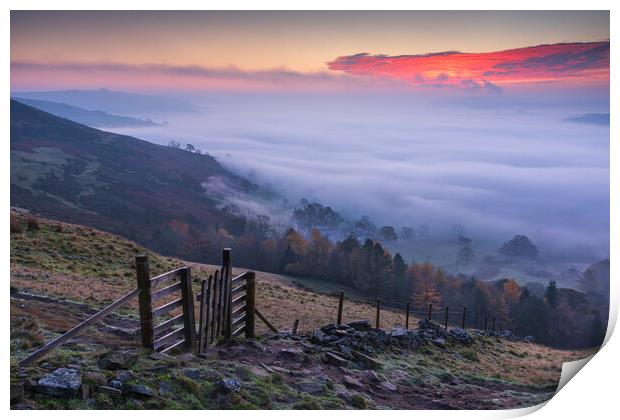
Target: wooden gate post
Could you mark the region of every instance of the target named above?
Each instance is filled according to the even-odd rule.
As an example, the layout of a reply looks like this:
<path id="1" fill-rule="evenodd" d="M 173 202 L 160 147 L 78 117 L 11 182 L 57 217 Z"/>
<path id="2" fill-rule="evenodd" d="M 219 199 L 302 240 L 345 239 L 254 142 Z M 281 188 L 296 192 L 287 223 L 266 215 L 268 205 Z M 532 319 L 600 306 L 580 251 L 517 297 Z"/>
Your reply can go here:
<path id="1" fill-rule="evenodd" d="M 183 313 L 184 327 L 185 343 L 185 348 L 190 351 L 194 351 L 196 338 L 194 308 L 191 275 L 191 268 L 187 267 L 180 272 Z"/>
<path id="2" fill-rule="evenodd" d="M 231 303 L 232 299 L 231 292 L 232 287 L 231 282 L 232 277 L 231 270 L 231 248 L 223 248 L 223 270 L 224 274 L 223 278 L 224 290 L 224 309 L 223 313 L 224 317 L 224 329 L 223 333 L 226 340 L 230 340 L 232 337 L 232 307 Z"/>
<path id="3" fill-rule="evenodd" d="M 406 305 L 406 312 L 405 327 L 408 331 L 409 327 L 410 309 L 410 302 L 407 302 Z"/>
<path id="4" fill-rule="evenodd" d="M 256 283 L 255 278 L 255 272 L 248 272 L 246 279 L 246 318 L 245 325 L 246 323 L 245 336 L 247 338 L 255 338 L 255 311 L 256 307 L 255 296 Z"/>
<path id="5" fill-rule="evenodd" d="M 450 307 L 446 306 L 445 311 L 445 330 L 448 330 L 448 322 L 449 312 L 449 308 Z"/>
<path id="6" fill-rule="evenodd" d="M 344 292 L 341 291 L 339 297 L 339 303 L 337 317 L 337 323 L 339 326 L 342 322 L 343 307 L 344 301 Z"/>
<path id="7" fill-rule="evenodd" d="M 142 347 L 150 349 L 154 348 L 153 318 L 152 311 L 151 286 L 149 268 L 148 255 L 137 255 L 135 258 L 137 282 L 137 288 L 140 290 L 139 295 L 139 310 Z"/>
<path id="8" fill-rule="evenodd" d="M 462 323 L 462 329 L 465 329 L 466 319 L 466 307 L 463 308 Z"/>
<path id="9" fill-rule="evenodd" d="M 379 329 L 380 323 L 380 315 L 381 303 L 381 299 L 377 299 L 376 304 L 376 329 Z"/>
<path id="10" fill-rule="evenodd" d="M 428 307 L 428 320 L 431 321 L 432 321 L 432 303 L 430 303 Z"/>

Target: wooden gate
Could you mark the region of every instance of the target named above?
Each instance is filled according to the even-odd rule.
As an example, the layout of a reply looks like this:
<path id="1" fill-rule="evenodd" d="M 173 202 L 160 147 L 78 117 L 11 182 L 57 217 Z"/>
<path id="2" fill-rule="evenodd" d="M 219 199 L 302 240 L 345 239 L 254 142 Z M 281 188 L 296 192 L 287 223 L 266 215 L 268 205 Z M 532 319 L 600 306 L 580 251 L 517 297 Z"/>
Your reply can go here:
<path id="1" fill-rule="evenodd" d="M 168 353 L 176 349 L 182 349 L 193 352 L 196 338 L 192 288 L 191 271 L 190 267 L 184 267 L 150 278 L 148 256 L 140 255 L 135 258 L 136 265 L 138 289 L 140 289 L 139 300 L 140 323 L 142 346 L 153 350 L 157 352 Z M 154 326 L 154 320 L 166 315 L 168 318 Z M 159 304 L 157 308 L 153 309 L 153 302 L 162 302 L 166 297 L 168 302 Z M 176 299 L 170 301 L 171 296 Z"/>
<path id="2" fill-rule="evenodd" d="M 255 290 L 255 273 L 249 271 L 232 278 L 230 256 L 230 249 L 226 248 L 223 252 L 223 263 L 221 269 L 201 283 L 201 290 L 198 300 L 200 302 L 197 353 L 205 352 L 207 347 L 222 337 L 227 341 L 244 333 L 247 338 L 254 338 Z"/>

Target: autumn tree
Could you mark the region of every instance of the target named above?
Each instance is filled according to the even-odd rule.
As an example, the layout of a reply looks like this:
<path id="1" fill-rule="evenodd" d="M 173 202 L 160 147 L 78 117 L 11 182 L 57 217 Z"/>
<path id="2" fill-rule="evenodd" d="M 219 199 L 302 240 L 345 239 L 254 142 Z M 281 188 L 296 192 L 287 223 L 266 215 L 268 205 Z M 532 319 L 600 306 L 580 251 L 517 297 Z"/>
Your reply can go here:
<path id="1" fill-rule="evenodd" d="M 425 263 L 423 264 L 416 264 L 410 268 L 410 274 L 413 279 L 413 283 L 412 302 L 415 308 L 426 308 L 430 303 L 437 307 L 441 302 L 441 297 L 435 286 L 435 271 L 433 267 L 430 263 Z"/>
<path id="2" fill-rule="evenodd" d="M 395 242 L 398 238 L 398 236 L 393 226 L 384 226 L 379 229 L 379 237 L 387 242 Z"/>
<path id="3" fill-rule="evenodd" d="M 523 235 L 515 235 L 512 239 L 506 242 L 500 247 L 499 252 L 511 258 L 515 257 L 519 258 L 523 258 L 536 259 L 538 255 L 538 251 L 537 247 L 533 244 L 527 236 Z"/>

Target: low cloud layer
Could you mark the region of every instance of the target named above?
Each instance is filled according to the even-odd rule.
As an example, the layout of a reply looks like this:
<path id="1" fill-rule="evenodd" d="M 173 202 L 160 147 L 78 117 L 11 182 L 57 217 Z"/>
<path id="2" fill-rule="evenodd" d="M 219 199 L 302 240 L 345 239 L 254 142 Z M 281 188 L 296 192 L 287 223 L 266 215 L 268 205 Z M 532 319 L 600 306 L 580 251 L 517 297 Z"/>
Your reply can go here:
<path id="1" fill-rule="evenodd" d="M 379 224 L 406 225 L 429 224 L 433 232 L 449 232 L 454 223 L 461 223 L 474 237 L 483 237 L 498 243 L 517 233 L 527 234 L 544 250 L 580 249 L 601 257 L 608 255 L 609 237 L 609 127 L 588 124 L 575 124 L 565 120 L 571 115 L 608 112 L 607 100 L 575 101 L 582 96 L 547 98 L 529 106 L 517 101 L 506 91 L 497 103 L 490 96 L 485 106 L 472 107 L 457 98 L 444 97 L 442 102 L 409 95 L 211 95 L 201 99 L 209 111 L 199 115 L 171 117 L 166 127 L 125 130 L 129 134 L 165 144 L 171 139 L 195 145 L 215 156 L 220 162 L 259 183 L 272 185 L 294 203 L 300 198 L 317 199 L 352 218 L 367 214 Z"/>
<path id="2" fill-rule="evenodd" d="M 567 43 L 537 46 L 485 53 L 465 53 L 453 51 L 419 55 L 404 55 L 394 56 L 363 53 L 339 57 L 327 64 L 330 69 L 358 76 L 373 76 L 377 78 L 403 81 L 416 86 L 448 86 L 469 89 L 484 89 L 495 92 L 501 91 L 500 84 L 565 80 L 570 79 L 584 81 L 598 80 L 609 81 L 610 41 L 584 43 Z"/>

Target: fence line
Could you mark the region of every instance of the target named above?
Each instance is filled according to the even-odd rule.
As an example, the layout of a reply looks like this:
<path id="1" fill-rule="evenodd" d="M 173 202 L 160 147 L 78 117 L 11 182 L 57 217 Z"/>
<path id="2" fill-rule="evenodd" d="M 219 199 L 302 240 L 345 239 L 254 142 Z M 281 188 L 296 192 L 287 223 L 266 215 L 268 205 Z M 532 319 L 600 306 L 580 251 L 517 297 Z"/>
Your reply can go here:
<path id="1" fill-rule="evenodd" d="M 457 326 L 463 329 L 470 328 L 488 330 L 488 323 L 491 318 L 492 322 L 490 332 L 496 332 L 496 325 L 498 326 L 497 331 L 501 332 L 503 327 L 507 328 L 512 327 L 512 323 L 509 321 L 505 323 L 491 314 L 484 312 L 484 324 L 481 323 L 481 314 L 478 312 L 472 312 L 466 307 L 456 310 L 451 310 L 448 305 L 441 309 L 434 309 L 432 302 L 425 308 L 412 309 L 411 302 L 399 302 L 387 300 L 379 298 L 373 301 L 366 299 L 355 297 L 352 301 L 370 304 L 375 306 L 376 310 L 375 321 L 375 327 L 379 329 L 382 309 L 401 309 L 403 314 L 405 328 L 409 329 L 411 315 L 425 318 L 431 321 L 435 320 L 447 330 L 450 325 Z M 338 293 L 338 306 L 336 320 L 336 324 L 341 324 L 342 320 L 345 302 L 345 294 L 343 290 Z M 384 308 L 385 303 L 393 304 L 392 307 Z M 393 306 L 399 306 L 395 308 Z"/>

